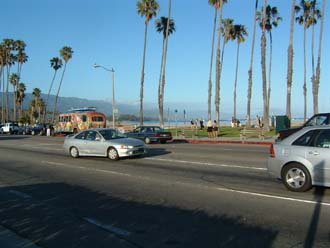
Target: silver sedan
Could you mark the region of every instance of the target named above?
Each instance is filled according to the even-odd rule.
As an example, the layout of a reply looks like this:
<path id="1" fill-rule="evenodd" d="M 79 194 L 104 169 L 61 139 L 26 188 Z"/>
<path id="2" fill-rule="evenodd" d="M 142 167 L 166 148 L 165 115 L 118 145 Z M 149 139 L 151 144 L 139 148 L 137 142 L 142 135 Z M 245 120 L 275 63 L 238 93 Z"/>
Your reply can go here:
<path id="1" fill-rule="evenodd" d="M 75 135 L 70 135 L 65 138 L 63 146 L 66 152 L 73 157 L 76 158 L 80 156 L 96 156 L 107 157 L 112 160 L 117 160 L 122 157 L 136 156 L 140 156 L 146 153 L 147 149 L 146 145 L 142 141 L 132 138 L 128 138 L 115 129 L 105 128 L 100 129 L 89 129 L 81 132 Z"/>
<path id="2" fill-rule="evenodd" d="M 281 141 L 271 146 L 270 151 L 270 156 L 268 160 L 268 172 L 275 177 L 280 178 L 288 189 L 293 191 L 300 192 L 310 189 L 313 185 L 330 187 L 330 126 L 319 126 L 317 127 L 310 127 L 304 128 Z"/>

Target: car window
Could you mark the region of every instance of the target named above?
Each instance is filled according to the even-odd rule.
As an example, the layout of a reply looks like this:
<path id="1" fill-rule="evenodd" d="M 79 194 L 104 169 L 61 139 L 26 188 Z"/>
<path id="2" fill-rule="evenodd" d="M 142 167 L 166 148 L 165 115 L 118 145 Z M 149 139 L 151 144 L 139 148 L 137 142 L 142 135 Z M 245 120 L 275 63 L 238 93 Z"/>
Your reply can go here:
<path id="1" fill-rule="evenodd" d="M 74 137 L 76 138 L 74 139 L 85 139 L 86 132 L 82 132 L 80 133 Z"/>
<path id="2" fill-rule="evenodd" d="M 88 131 L 86 136 L 86 140 L 94 141 L 96 137 L 96 132 L 94 131 Z"/>
<path id="3" fill-rule="evenodd" d="M 159 127 L 155 127 L 154 130 L 156 132 L 161 132 L 165 130 Z"/>
<path id="4" fill-rule="evenodd" d="M 318 115 L 320 116 L 317 116 L 309 120 L 305 125 L 306 126 L 310 126 L 325 125 L 327 124 L 327 116 L 323 115 Z"/>
<path id="5" fill-rule="evenodd" d="M 330 129 L 325 129 L 327 130 L 320 130 L 320 131 L 316 137 L 314 144 L 315 147 L 326 148 L 330 148 Z"/>
<path id="6" fill-rule="evenodd" d="M 115 139 L 126 138 L 127 136 L 120 132 L 116 130 L 110 129 L 106 129 L 99 131 L 101 135 L 102 135 L 105 140 L 110 140 Z"/>
<path id="7" fill-rule="evenodd" d="M 312 139 L 314 135 L 317 130 L 312 130 L 308 132 L 301 136 L 292 143 L 292 145 L 299 146 L 310 146 Z"/>

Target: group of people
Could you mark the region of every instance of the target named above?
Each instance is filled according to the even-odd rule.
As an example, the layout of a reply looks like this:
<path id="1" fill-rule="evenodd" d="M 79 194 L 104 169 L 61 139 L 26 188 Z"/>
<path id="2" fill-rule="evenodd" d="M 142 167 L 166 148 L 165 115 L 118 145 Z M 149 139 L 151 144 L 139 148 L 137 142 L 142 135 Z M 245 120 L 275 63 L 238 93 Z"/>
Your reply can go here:
<path id="1" fill-rule="evenodd" d="M 218 137 L 218 135 L 219 129 L 218 124 L 216 120 L 213 121 L 213 124 L 211 120 L 208 120 L 207 125 L 207 129 L 208 137 L 210 138 L 214 137 Z"/>

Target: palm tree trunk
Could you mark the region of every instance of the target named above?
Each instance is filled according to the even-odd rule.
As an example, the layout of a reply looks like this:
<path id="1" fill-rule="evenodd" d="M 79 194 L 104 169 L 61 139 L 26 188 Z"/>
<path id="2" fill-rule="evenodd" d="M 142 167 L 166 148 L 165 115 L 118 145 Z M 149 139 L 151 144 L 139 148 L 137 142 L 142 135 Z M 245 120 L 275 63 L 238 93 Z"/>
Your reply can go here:
<path id="1" fill-rule="evenodd" d="M 253 80 L 252 82 L 253 67 L 254 49 L 255 45 L 256 27 L 256 20 L 258 9 L 258 0 L 256 0 L 255 7 L 254 19 L 253 30 L 252 44 L 250 60 L 250 64 L 248 72 L 248 85 L 247 104 L 247 111 L 246 122 L 246 126 L 249 127 L 251 126 L 251 104 L 252 92 L 252 88 Z"/>
<path id="2" fill-rule="evenodd" d="M 268 83 L 268 97 L 267 95 L 268 104 L 267 102 L 268 108 L 268 113 L 270 113 L 270 103 L 271 87 L 271 82 L 272 66 L 272 34 L 270 30 L 269 35 L 270 39 L 270 43 L 269 60 L 269 66 Z"/>
<path id="3" fill-rule="evenodd" d="M 307 119 L 307 87 L 306 70 L 306 26 L 304 26 L 304 46 L 303 50 L 304 56 L 304 80 L 303 87 L 304 103 L 304 121 L 308 120 Z"/>
<path id="4" fill-rule="evenodd" d="M 210 67 L 208 85 L 208 120 L 211 120 L 211 106 L 212 88 L 212 80 L 213 62 L 214 49 L 215 37 L 216 26 L 217 14 L 217 8 L 215 8 L 215 12 L 213 29 L 212 38 L 212 43 L 210 61 Z"/>
<path id="5" fill-rule="evenodd" d="M 54 123 L 55 117 L 55 115 L 57 111 L 57 106 L 58 98 L 61 87 L 63 80 L 66 69 L 67 62 L 65 62 L 64 67 L 61 78 L 57 93 L 55 98 L 54 109 L 52 117 L 52 123 Z"/>
<path id="6" fill-rule="evenodd" d="M 56 78 L 57 70 L 55 70 L 54 76 L 53 76 L 50 87 L 48 92 L 46 101 L 44 114 L 43 119 L 44 123 L 46 119 L 47 111 L 48 103 L 51 90 L 52 89 L 55 78 Z"/>
<path id="7" fill-rule="evenodd" d="M 7 75 L 6 90 L 6 97 L 5 101 L 6 111 L 6 122 L 9 121 L 9 111 L 10 113 L 9 104 L 9 80 L 10 72 L 10 68 L 7 64 Z"/>
<path id="8" fill-rule="evenodd" d="M 287 96 L 286 115 L 287 115 L 290 120 L 291 118 L 291 96 L 292 86 L 293 66 L 293 41 L 294 25 L 295 9 L 295 5 L 296 1 L 294 0 L 292 0 L 291 11 L 290 30 L 290 36 L 288 50 L 288 58 L 287 77 Z"/>
<path id="9" fill-rule="evenodd" d="M 158 98 L 159 116 L 160 126 L 163 127 L 163 98 L 161 89 L 162 87 L 162 77 L 164 61 L 164 57 L 165 43 L 165 39 L 163 39 L 162 50 L 162 55 L 161 62 L 160 73 L 158 89 Z"/>
<path id="10" fill-rule="evenodd" d="M 315 83 L 316 85 L 315 79 L 315 75 L 316 75 L 315 71 L 314 54 L 314 45 L 315 29 L 315 25 L 312 25 L 312 36 L 311 45 L 312 67 L 312 85 L 313 103 L 313 110 L 314 114 L 317 114 L 316 105 L 317 100 L 317 96 L 315 92 Z"/>
<path id="11" fill-rule="evenodd" d="M 262 71 L 263 91 L 263 99 L 264 103 L 263 110 L 263 123 L 265 130 L 269 130 L 269 115 L 268 111 L 267 86 L 266 65 L 266 44 L 265 25 L 267 0 L 264 0 L 263 13 L 263 19 L 261 45 L 261 61 Z"/>
<path id="12" fill-rule="evenodd" d="M 1 110 L 2 110 L 1 115 L 1 123 L 4 122 L 4 79 L 2 81 L 1 79 L 5 77 L 2 76 L 4 76 L 3 71 L 3 66 L 0 67 L 0 82 L 1 96 L 1 101 L 2 105 Z M 1 64 L 3 64 L 2 62 Z"/>
<path id="13" fill-rule="evenodd" d="M 16 122 L 16 98 L 15 91 L 16 93 L 16 88 L 17 87 L 13 86 L 13 121 Z"/>
<path id="14" fill-rule="evenodd" d="M 169 29 L 171 14 L 171 0 L 169 0 L 168 3 L 168 15 L 166 31 L 165 41 L 164 54 L 163 72 L 162 73 L 162 84 L 161 88 L 162 102 L 161 110 L 162 120 L 163 118 L 163 113 L 164 95 L 165 84 L 166 68 L 167 53 L 168 43 L 168 39 Z M 163 122 L 162 125 L 163 127 Z"/>
<path id="15" fill-rule="evenodd" d="M 315 81 L 315 85 L 313 88 L 313 95 L 314 99 L 317 98 L 314 101 L 314 113 L 318 113 L 318 96 L 320 81 L 320 71 L 322 46 L 323 31 L 324 21 L 325 4 L 325 0 L 323 0 L 322 3 L 321 23 L 320 30 L 319 39 L 318 54 L 316 72 Z M 315 93 L 315 98 L 314 95 L 314 91 Z"/>
<path id="16" fill-rule="evenodd" d="M 144 42 L 144 47 L 142 63 L 141 77 L 140 90 L 140 111 L 139 116 L 140 126 L 144 125 L 143 124 L 143 100 L 144 82 L 144 72 L 145 62 L 146 50 L 147 34 L 148 24 L 146 21 L 145 25 Z"/>
<path id="17" fill-rule="evenodd" d="M 237 45 L 237 49 L 236 64 L 235 76 L 234 89 L 234 109 L 233 116 L 235 119 L 236 121 L 236 96 L 237 84 L 238 70 L 239 56 L 239 52 L 240 44 L 238 41 Z"/>
<path id="18" fill-rule="evenodd" d="M 218 31 L 218 39 L 216 57 L 216 84 L 215 101 L 215 105 L 216 119 L 217 123 L 220 123 L 220 83 L 222 66 L 220 56 L 221 36 L 221 32 L 222 14 L 223 0 L 220 0 L 219 8 L 219 12 Z"/>

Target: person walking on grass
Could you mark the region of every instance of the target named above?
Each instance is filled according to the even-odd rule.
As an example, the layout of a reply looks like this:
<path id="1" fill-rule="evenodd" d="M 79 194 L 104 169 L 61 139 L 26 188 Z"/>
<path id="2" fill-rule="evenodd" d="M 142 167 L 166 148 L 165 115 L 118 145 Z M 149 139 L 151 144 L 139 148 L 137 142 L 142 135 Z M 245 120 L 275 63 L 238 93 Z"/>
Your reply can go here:
<path id="1" fill-rule="evenodd" d="M 214 120 L 213 125 L 212 129 L 213 127 L 213 137 L 217 138 L 218 136 L 218 131 L 219 133 L 218 128 L 219 130 L 218 124 L 216 120 Z"/>
<path id="2" fill-rule="evenodd" d="M 213 137 L 213 128 L 212 121 L 209 119 L 207 123 L 207 133 L 209 138 Z"/>

